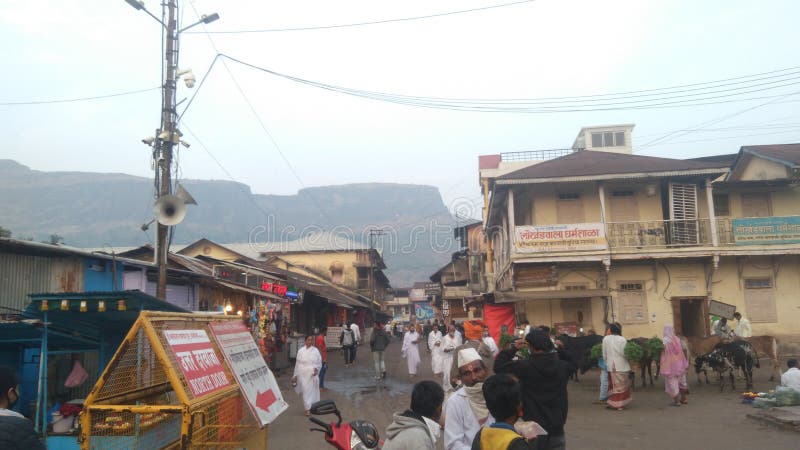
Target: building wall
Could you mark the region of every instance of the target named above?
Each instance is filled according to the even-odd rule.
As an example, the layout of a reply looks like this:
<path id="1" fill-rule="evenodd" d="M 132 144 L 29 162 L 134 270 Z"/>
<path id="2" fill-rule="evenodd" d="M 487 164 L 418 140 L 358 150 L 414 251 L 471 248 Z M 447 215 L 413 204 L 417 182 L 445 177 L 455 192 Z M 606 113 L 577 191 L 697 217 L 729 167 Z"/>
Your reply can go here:
<path id="1" fill-rule="evenodd" d="M 84 292 L 84 263 L 82 258 L 70 257 L 49 257 L 4 253 L 0 253 L 0 306 L 18 310 L 24 310 L 30 302 L 28 295 L 34 293 L 69 292 Z"/>
<path id="2" fill-rule="evenodd" d="M 194 257 L 199 256 L 204 256 L 226 261 L 235 261 L 242 256 L 221 246 L 209 243 L 204 243 L 200 242 L 189 246 L 181 250 L 180 253 L 185 255 Z"/>
<path id="3" fill-rule="evenodd" d="M 325 253 L 288 253 L 279 255 L 281 259 L 284 259 L 292 264 L 305 267 L 325 277 L 326 279 L 331 280 L 331 265 L 335 263 L 341 264 L 343 268 L 343 280 L 342 285 L 355 290 L 357 286 L 357 270 L 354 264 L 357 259 L 357 253 L 353 252 L 341 252 L 339 253 L 327 252 Z"/>
<path id="4" fill-rule="evenodd" d="M 741 180 L 760 180 L 779 179 L 787 177 L 787 170 L 785 166 L 771 161 L 756 157 L 752 157 L 742 173 Z"/>
<path id="5" fill-rule="evenodd" d="M 95 291 L 112 291 L 115 287 L 114 279 L 113 262 L 105 260 L 92 258 L 88 258 L 84 260 L 85 269 L 84 272 L 85 276 L 84 281 L 85 290 L 88 292 Z M 117 290 L 122 290 L 123 286 L 123 281 L 124 265 L 118 261 L 116 264 L 116 286 Z"/>

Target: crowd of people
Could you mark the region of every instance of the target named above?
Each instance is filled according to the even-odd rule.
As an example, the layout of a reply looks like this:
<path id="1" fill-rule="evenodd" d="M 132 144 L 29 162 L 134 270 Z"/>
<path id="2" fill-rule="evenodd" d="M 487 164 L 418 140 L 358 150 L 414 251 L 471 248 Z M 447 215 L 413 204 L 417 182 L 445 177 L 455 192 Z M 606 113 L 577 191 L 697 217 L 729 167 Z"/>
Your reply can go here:
<path id="1" fill-rule="evenodd" d="M 527 321 L 521 325 L 522 336 L 500 349 L 481 320 L 468 320 L 461 323 L 411 323 L 400 332 L 402 343 L 400 350 L 410 378 L 417 378 L 422 357 L 428 352 L 435 381 L 420 381 L 413 386 L 410 409 L 394 414 L 392 422 L 386 430 L 384 450 L 435 449 L 437 440 L 442 439 L 445 450 L 562 449 L 566 447 L 565 426 L 568 414 L 567 384 L 570 367 L 559 350 L 558 342 L 546 326 L 532 327 Z M 624 353 L 628 340 L 623 337 L 621 323 L 611 323 L 606 327 L 602 342 L 602 355 L 597 363 L 601 371 L 599 402 L 611 410 L 624 411 L 632 401 L 631 365 Z M 663 350 L 660 357 L 660 372 L 665 381 L 664 390 L 673 406 L 687 405 L 689 391 L 686 376 L 689 365 L 687 348 L 670 324 L 662 332 Z M 375 324 L 369 342 L 373 357 L 376 381 L 386 377 L 384 354 L 395 328 Z M 315 374 L 324 364 L 324 357 L 313 355 L 308 363 L 304 352 L 301 364 L 299 352 L 296 374 Z M 796 360 L 790 360 L 782 383 L 800 388 L 800 371 Z M 749 323 L 737 313 L 737 327 L 727 335 L 749 334 Z M 345 347 L 352 327 L 343 327 L 340 343 Z M 730 326 L 724 321 L 715 325 L 723 335 Z M 346 365 L 352 361 L 344 350 Z M 316 399 L 319 395 L 312 392 L 308 399 Z"/>

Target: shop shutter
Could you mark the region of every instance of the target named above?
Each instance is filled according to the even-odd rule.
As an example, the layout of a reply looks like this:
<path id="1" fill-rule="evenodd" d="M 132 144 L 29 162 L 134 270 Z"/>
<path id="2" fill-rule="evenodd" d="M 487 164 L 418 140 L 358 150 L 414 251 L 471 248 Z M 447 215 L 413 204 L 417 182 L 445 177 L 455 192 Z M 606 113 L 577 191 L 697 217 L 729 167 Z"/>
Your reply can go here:
<path id="1" fill-rule="evenodd" d="M 669 229 L 670 231 L 670 244 L 683 245 L 693 245 L 699 243 L 699 228 L 697 220 L 698 216 L 697 199 L 697 190 L 695 184 L 690 184 L 670 183 L 670 217 L 671 221 Z"/>

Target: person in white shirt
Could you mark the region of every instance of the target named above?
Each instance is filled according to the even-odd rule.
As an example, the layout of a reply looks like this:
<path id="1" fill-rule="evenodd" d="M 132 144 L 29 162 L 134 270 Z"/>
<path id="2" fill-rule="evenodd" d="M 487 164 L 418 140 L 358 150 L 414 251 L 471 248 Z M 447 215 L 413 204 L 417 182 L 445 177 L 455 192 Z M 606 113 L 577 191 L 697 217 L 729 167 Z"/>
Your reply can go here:
<path id="1" fill-rule="evenodd" d="M 481 357 L 474 348 L 467 348 L 459 351 L 457 356 L 459 375 L 464 386 L 458 390 L 445 402 L 444 450 L 470 450 L 475 436 L 482 427 L 495 422 L 488 410 L 482 390 L 483 382 L 489 374 Z"/>
<path id="2" fill-rule="evenodd" d="M 301 395 L 305 409 L 305 415 L 310 417 L 310 411 L 311 405 L 319 400 L 320 396 L 318 375 L 322 365 L 322 358 L 320 353 L 317 348 L 313 346 L 314 340 L 314 336 L 310 335 L 305 338 L 305 345 L 298 350 L 296 357 L 296 363 L 292 380 L 296 392 Z"/>
<path id="3" fill-rule="evenodd" d="M 734 313 L 734 317 L 737 321 L 736 329 L 735 327 L 734 331 L 735 335 L 739 337 L 746 338 L 752 337 L 752 330 L 750 322 L 748 319 L 742 317 L 741 313 L 737 312 Z"/>
<path id="4" fill-rule="evenodd" d="M 442 341 L 443 337 L 441 331 L 435 326 L 428 335 L 428 348 L 430 349 L 431 357 L 431 363 L 432 371 L 435 376 L 440 376 L 442 372 L 442 368 L 441 366 L 443 358 L 443 353 Z"/>
<path id="5" fill-rule="evenodd" d="M 358 347 L 361 339 L 360 330 L 359 326 L 355 323 L 351 323 L 351 331 L 352 329 L 354 335 L 355 341 L 353 348 L 352 353 L 353 362 L 355 362 L 357 354 Z"/>
<path id="6" fill-rule="evenodd" d="M 486 344 L 492 352 L 492 356 L 495 357 L 499 354 L 499 349 L 493 337 L 489 333 L 488 327 L 484 327 L 482 340 L 484 344 Z"/>
<path id="7" fill-rule="evenodd" d="M 447 327 L 448 333 L 442 337 L 442 372 L 443 380 L 442 384 L 445 392 L 452 391 L 453 389 L 450 379 L 451 367 L 455 348 L 460 345 L 458 338 L 455 335 L 455 328 L 452 324 Z"/>
<path id="8" fill-rule="evenodd" d="M 797 368 L 798 364 L 797 359 L 790 359 L 786 362 L 789 369 L 781 376 L 781 385 L 785 387 L 790 387 L 800 391 L 800 369 Z"/>
<path id="9" fill-rule="evenodd" d="M 624 355 L 624 349 L 628 341 L 621 334 L 621 328 L 616 324 L 610 324 L 609 329 L 611 334 L 604 337 L 602 343 L 603 358 L 608 372 L 610 376 L 609 393 L 607 400 L 608 407 L 613 409 L 622 410 L 631 402 L 631 381 L 628 375 L 631 370 L 629 363 Z"/>

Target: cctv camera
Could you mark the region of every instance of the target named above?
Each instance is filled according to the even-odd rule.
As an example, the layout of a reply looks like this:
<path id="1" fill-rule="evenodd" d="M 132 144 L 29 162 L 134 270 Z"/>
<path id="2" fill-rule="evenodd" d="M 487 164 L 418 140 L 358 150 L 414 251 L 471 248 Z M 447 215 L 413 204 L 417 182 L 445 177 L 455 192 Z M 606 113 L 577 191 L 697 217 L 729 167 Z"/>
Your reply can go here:
<path id="1" fill-rule="evenodd" d="M 184 146 L 186 148 L 188 148 L 192 145 L 186 141 L 180 140 L 180 144 Z"/>
<path id="2" fill-rule="evenodd" d="M 151 136 L 149 136 L 143 139 L 140 141 L 146 145 L 151 146 L 153 143 L 155 139 Z"/>
<path id="3" fill-rule="evenodd" d="M 194 74 L 190 72 L 184 77 L 184 81 L 187 88 L 193 88 L 193 87 L 195 83 L 196 79 Z"/>

